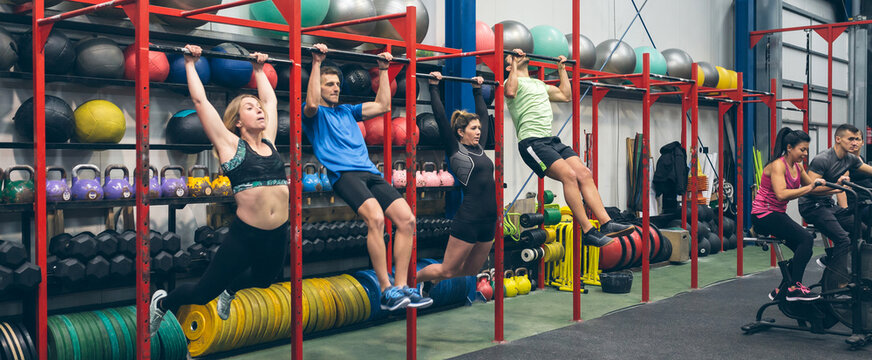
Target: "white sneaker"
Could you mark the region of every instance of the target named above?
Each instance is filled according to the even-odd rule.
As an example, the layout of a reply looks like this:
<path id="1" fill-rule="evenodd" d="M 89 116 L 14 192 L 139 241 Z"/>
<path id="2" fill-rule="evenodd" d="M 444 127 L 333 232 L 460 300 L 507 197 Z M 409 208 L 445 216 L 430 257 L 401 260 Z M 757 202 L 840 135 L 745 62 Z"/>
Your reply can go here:
<path id="1" fill-rule="evenodd" d="M 235 300 L 235 295 L 236 294 L 232 295 L 225 290 L 219 295 L 217 303 L 217 313 L 219 317 L 223 320 L 227 320 L 229 317 L 231 309 L 231 303 L 234 298 Z"/>
<path id="2" fill-rule="evenodd" d="M 167 292 L 164 290 L 157 290 L 152 296 L 149 308 L 150 312 L 149 322 L 150 326 L 150 333 L 152 337 L 159 331 L 160 324 L 164 317 L 165 313 L 160 310 L 157 305 L 159 301 L 167 296 Z"/>

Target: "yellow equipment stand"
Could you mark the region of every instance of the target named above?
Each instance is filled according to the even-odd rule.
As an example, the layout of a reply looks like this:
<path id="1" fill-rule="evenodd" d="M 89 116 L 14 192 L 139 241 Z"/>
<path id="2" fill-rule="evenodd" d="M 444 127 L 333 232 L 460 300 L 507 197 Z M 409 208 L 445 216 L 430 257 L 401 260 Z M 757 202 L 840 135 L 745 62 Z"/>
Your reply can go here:
<path id="1" fill-rule="evenodd" d="M 567 207 L 560 208 L 562 218 L 559 224 L 545 227 L 547 231 L 556 233 L 552 241 L 551 235 L 544 246 L 545 250 L 544 260 L 546 264 L 546 283 L 562 291 L 572 291 L 573 259 L 572 251 L 565 250 L 573 248 L 573 220 L 571 210 Z M 591 246 L 582 246 L 582 282 L 586 284 L 600 286 L 599 275 L 601 271 L 599 267 L 599 248 Z M 595 220 L 590 220 L 592 225 L 598 229 L 600 224 Z"/>

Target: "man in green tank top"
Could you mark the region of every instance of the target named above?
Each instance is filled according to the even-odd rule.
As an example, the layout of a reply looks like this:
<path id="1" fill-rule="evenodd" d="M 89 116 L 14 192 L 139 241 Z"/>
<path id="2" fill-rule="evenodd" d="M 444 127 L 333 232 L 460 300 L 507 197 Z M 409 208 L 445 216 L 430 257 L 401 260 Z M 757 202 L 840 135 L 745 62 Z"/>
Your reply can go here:
<path id="1" fill-rule="evenodd" d="M 504 85 L 504 95 L 517 135 L 520 154 L 525 163 L 541 178 L 547 176 L 562 183 L 565 197 L 574 217 L 579 223 L 583 231 L 582 244 L 601 247 L 611 243 L 614 237 L 626 235 L 633 231 L 633 226 L 619 223 L 611 219 L 605 210 L 591 173 L 573 149 L 561 143 L 559 137 L 552 136 L 552 127 L 553 115 L 550 102 L 571 102 L 571 87 L 565 67 L 565 57 L 561 56 L 558 65 L 560 81 L 559 86 L 548 85 L 541 81 L 530 77 L 528 71 L 529 60 L 521 49 L 514 49 L 514 54 L 506 57 L 508 75 Z M 601 224 L 599 231 L 591 225 L 586 215 L 585 204 L 589 207 Z"/>

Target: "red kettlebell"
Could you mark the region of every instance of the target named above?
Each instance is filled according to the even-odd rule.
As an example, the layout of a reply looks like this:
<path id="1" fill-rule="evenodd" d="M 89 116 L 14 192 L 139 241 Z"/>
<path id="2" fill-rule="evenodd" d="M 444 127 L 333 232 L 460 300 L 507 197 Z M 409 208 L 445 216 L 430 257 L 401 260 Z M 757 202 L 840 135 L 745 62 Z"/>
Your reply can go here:
<path id="1" fill-rule="evenodd" d="M 493 300 L 493 289 L 490 283 L 491 274 L 485 272 L 477 275 L 477 283 L 476 287 L 477 291 L 481 293 L 487 301 Z"/>

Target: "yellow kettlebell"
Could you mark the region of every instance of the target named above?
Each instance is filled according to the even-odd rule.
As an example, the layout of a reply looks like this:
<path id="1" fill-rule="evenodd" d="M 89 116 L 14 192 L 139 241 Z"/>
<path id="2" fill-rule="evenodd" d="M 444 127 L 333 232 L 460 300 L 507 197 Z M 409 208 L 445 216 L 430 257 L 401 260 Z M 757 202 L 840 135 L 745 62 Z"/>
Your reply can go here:
<path id="1" fill-rule="evenodd" d="M 516 286 L 518 290 L 518 294 L 523 295 L 528 294 L 531 290 L 531 283 L 528 277 L 528 269 L 523 267 L 522 267 L 515 270 L 515 274 L 514 279 Z"/>
<path id="2" fill-rule="evenodd" d="M 213 179 L 211 183 L 212 190 L 214 195 L 219 196 L 229 196 L 233 194 L 231 184 L 229 178 L 223 173 L 223 169 L 219 167 L 219 171 L 218 176 Z"/>
<path id="3" fill-rule="evenodd" d="M 211 186 L 207 167 L 203 165 L 194 165 L 190 170 L 188 174 L 187 183 L 189 191 L 192 197 L 211 196 L 213 191 Z M 193 175 L 196 170 L 200 170 L 203 176 L 197 177 Z"/>
<path id="4" fill-rule="evenodd" d="M 518 295 L 518 290 L 517 285 L 513 277 L 514 274 L 512 270 L 506 270 L 504 273 L 504 293 L 506 297 L 513 297 Z"/>

